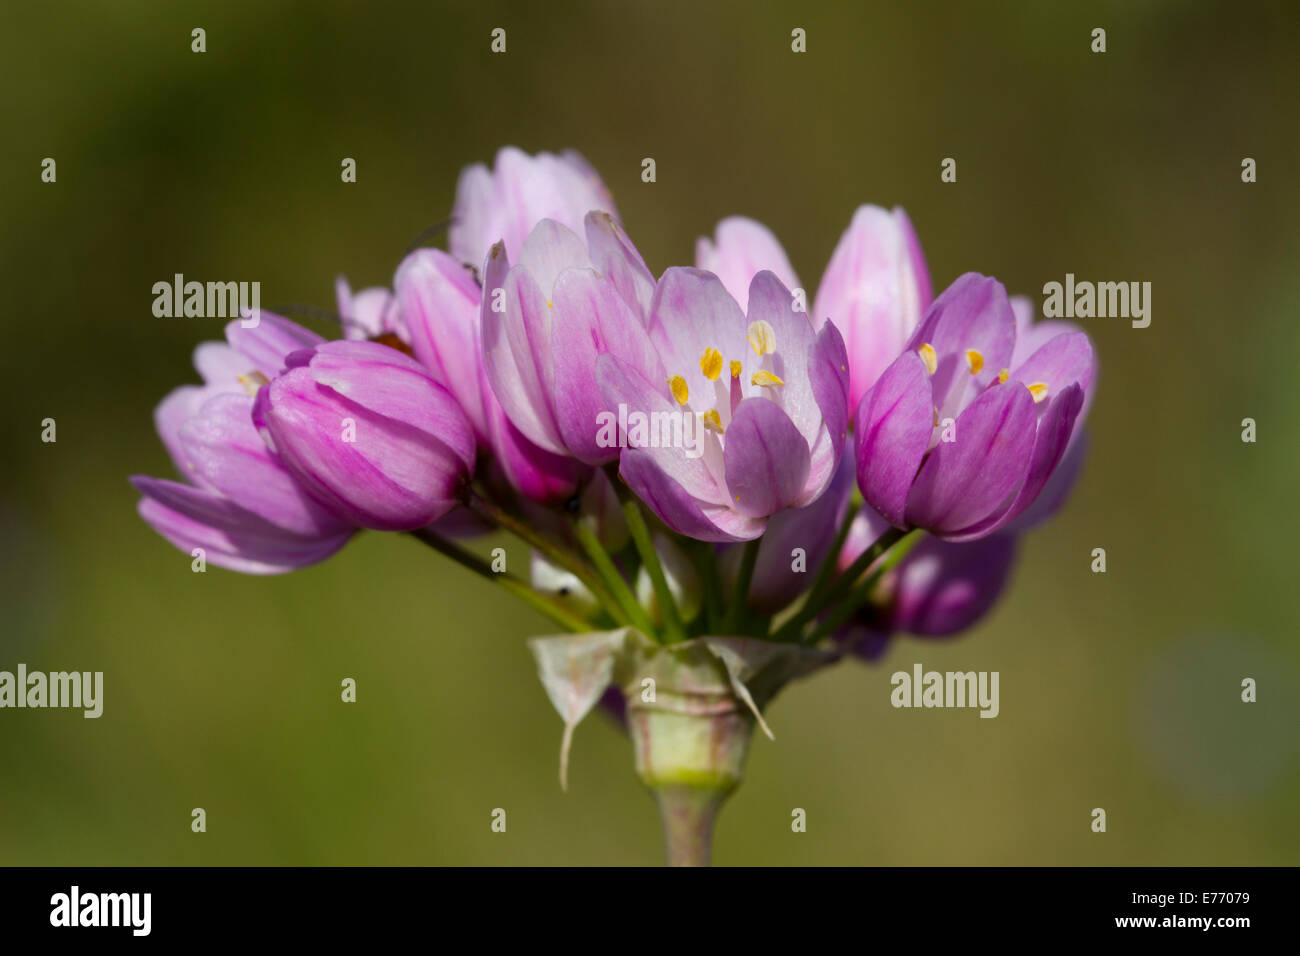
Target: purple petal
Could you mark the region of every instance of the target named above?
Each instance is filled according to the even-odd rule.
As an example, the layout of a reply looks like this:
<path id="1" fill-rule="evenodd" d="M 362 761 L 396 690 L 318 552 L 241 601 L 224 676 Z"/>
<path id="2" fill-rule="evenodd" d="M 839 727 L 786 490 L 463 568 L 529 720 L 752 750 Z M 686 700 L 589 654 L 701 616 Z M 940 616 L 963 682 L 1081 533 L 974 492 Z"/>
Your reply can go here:
<path id="1" fill-rule="evenodd" d="M 247 328 L 242 325 L 242 320 L 234 320 L 225 327 L 226 338 L 230 345 L 251 363 L 252 367 L 268 378 L 273 378 L 284 367 L 284 359 L 292 352 L 313 347 L 325 341 L 319 335 L 287 319 L 262 310 L 257 326 Z"/>
<path id="2" fill-rule="evenodd" d="M 849 412 L 848 399 L 849 378 L 847 354 L 838 329 L 834 323 L 828 322 L 822 326 L 808 362 L 808 378 L 813 396 L 822 415 L 824 427 L 811 449 L 810 488 L 819 489 L 833 476 L 842 457 L 847 436 Z"/>
<path id="3" fill-rule="evenodd" d="M 212 398 L 180 429 L 179 439 L 186 456 L 190 476 L 197 484 L 216 491 L 242 508 L 287 531 L 309 537 L 337 535 L 349 529 L 348 525 L 314 502 L 272 455 L 251 421 L 252 396 L 224 393 Z"/>
<path id="4" fill-rule="evenodd" d="M 182 551 L 190 553 L 197 547 L 205 550 L 205 561 L 244 573 L 269 574 L 285 572 L 321 561 L 333 554 L 347 541 L 350 531 L 327 537 L 304 537 L 288 533 L 237 506 L 217 493 L 147 476 L 133 476 L 130 481 L 144 497 L 139 504 L 139 514 L 161 535 Z"/>
<path id="5" fill-rule="evenodd" d="M 929 279 L 915 234 L 901 208 L 892 212 L 866 204 L 857 209 L 850 224 L 837 245 L 821 281 L 813 307 L 813 324 L 819 328 L 828 318 L 836 323 L 844 336 L 850 371 L 850 408 L 855 410 L 866 392 L 901 351 L 929 305 L 931 296 Z"/>
<path id="6" fill-rule="evenodd" d="M 905 508 L 910 490 L 929 444 L 934 425 L 930 380 L 922 360 L 913 352 L 906 352 L 891 364 L 864 396 L 856 414 L 855 438 L 858 484 L 866 501 L 896 527 L 905 527 Z"/>
<path id="7" fill-rule="evenodd" d="M 555 365 L 555 413 L 565 445 L 573 455 L 587 464 L 600 465 L 618 458 L 618 447 L 603 447 L 598 443 L 600 415 L 612 406 L 602 395 L 597 380 L 597 357 L 607 353 L 616 355 L 625 366 L 647 380 L 663 381 L 665 377 L 660 359 L 638 316 L 619 294 L 615 286 L 591 270 L 567 270 L 557 282 L 553 295 L 553 313 L 551 348 Z"/>
<path id="8" fill-rule="evenodd" d="M 954 417 L 973 399 L 997 379 L 1002 369 L 1009 368 L 1015 338 L 1015 317 L 1004 287 L 997 280 L 974 273 L 965 273 L 935 300 L 922 323 L 908 340 L 907 351 L 915 351 L 923 344 L 930 344 L 937 354 L 938 364 L 932 379 L 934 402 L 941 418 Z M 972 374 L 966 357 L 967 350 L 977 350 L 984 363 L 979 373 Z"/>
<path id="9" fill-rule="evenodd" d="M 727 430 L 724 450 L 725 475 L 734 510 L 747 517 L 764 517 L 791 505 L 800 498 L 809 474 L 810 452 L 805 438 L 783 410 L 773 401 L 759 397 L 742 400 L 736 409 Z"/>
<path id="10" fill-rule="evenodd" d="M 955 421 L 956 436 L 953 442 L 939 441 L 919 471 L 907 501 L 906 515 L 908 522 L 938 534 L 957 533 L 993 515 L 1019 487 L 1028 473 L 1038 423 L 1030 391 L 1017 382 L 991 387 L 972 402 Z"/>
<path id="11" fill-rule="evenodd" d="M 672 530 L 698 540 L 713 542 L 729 542 L 755 539 L 764 532 L 764 522 L 742 516 L 723 507 L 705 505 L 691 495 L 653 460 L 645 449 L 630 448 L 624 451 L 620 460 L 620 475 L 637 496 Z"/>
<path id="12" fill-rule="evenodd" d="M 799 288 L 801 284 L 780 243 L 769 229 L 755 220 L 737 216 L 722 220 L 716 228 L 714 241 L 701 237 L 696 244 L 696 267 L 716 274 L 734 299 L 748 312 L 748 297 L 752 280 L 760 271 L 771 271 L 787 289 Z"/>
<path id="13" fill-rule="evenodd" d="M 394 278 L 398 304 L 415 355 L 433 374 L 434 378 L 457 398 L 481 442 L 488 441 L 487 401 L 482 391 L 481 346 L 478 324 L 481 293 L 471 273 L 451 256 L 439 250 L 421 249 L 408 256 L 400 265 Z"/>
<path id="14" fill-rule="evenodd" d="M 536 284 L 526 271 L 511 269 L 502 244 L 496 244 L 487 260 L 481 307 L 481 333 L 484 361 L 493 392 L 509 418 L 531 442 L 555 454 L 567 454 L 552 407 L 554 376 L 550 360 L 550 309 Z M 495 306 L 499 297 L 504 311 L 497 312 Z"/>
<path id="15" fill-rule="evenodd" d="M 1004 589 L 1015 561 L 1018 541 L 1014 535 L 1002 534 L 963 544 L 956 544 L 930 537 L 922 540 L 897 570 L 893 581 L 894 602 L 890 623 L 898 630 L 922 636 L 948 636 L 969 628 L 991 609 Z"/>
<path id="16" fill-rule="evenodd" d="M 588 252 L 592 263 L 598 272 L 612 283 L 627 304 L 634 308 L 643 324 L 648 315 L 655 288 L 655 281 L 640 254 L 614 217 L 605 212 L 593 211 L 586 216 L 585 223 Z"/>

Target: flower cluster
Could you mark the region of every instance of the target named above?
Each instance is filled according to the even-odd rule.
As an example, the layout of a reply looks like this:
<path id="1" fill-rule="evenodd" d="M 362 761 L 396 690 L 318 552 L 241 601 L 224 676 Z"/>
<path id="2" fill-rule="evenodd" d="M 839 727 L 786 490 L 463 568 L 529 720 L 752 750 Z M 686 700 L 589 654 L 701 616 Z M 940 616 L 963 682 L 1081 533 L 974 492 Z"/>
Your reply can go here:
<path id="1" fill-rule="evenodd" d="M 354 292 L 343 278 L 337 284 L 338 337 L 331 342 L 281 316 L 230 324 L 224 343 L 202 343 L 193 358 L 203 384 L 178 387 L 157 407 L 155 425 L 183 480 L 134 476 L 143 518 L 176 547 L 243 573 L 279 573 L 327 559 L 361 529 L 407 532 L 509 590 L 570 632 L 632 628 L 661 645 L 721 635 L 876 656 L 894 633 L 943 636 L 966 629 L 995 602 L 1014 563 L 1018 536 L 1059 508 L 1079 468 L 1096 363 L 1086 334 L 1061 322 L 1032 322 L 1032 309 L 991 277 L 966 273 L 935 297 L 920 242 L 905 212 L 864 205 L 855 212 L 811 298 L 775 236 L 756 221 L 732 217 L 696 245 L 695 263 L 652 272 L 631 240 L 600 176 L 576 153 L 531 155 L 509 148 L 459 178 L 446 249 L 420 248 L 398 264 L 390 287 Z M 533 549 L 526 576 L 489 566 L 466 540 L 497 528 L 518 536 Z"/>

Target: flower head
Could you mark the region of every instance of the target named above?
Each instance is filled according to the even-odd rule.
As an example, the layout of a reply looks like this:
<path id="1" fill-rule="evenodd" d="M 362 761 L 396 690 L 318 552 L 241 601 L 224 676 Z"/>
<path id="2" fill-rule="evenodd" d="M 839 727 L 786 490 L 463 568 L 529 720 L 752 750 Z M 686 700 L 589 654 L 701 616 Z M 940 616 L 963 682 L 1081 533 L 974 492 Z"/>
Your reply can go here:
<path id="1" fill-rule="evenodd" d="M 847 370 L 842 341 L 831 323 L 815 334 L 806 314 L 795 310 L 791 292 L 770 272 L 759 273 L 750 285 L 747 316 L 714 274 L 690 268 L 670 268 L 659 281 L 649 316 L 649 330 L 664 371 L 657 379 L 646 376 L 615 351 L 597 359 L 602 394 L 610 406 L 624 404 L 651 417 L 685 415 L 703 423 L 701 454 L 660 442 L 625 449 L 620 461 L 620 475 L 671 529 L 702 540 L 721 541 L 750 540 L 762 534 L 768 517 L 786 508 L 803 508 L 817 499 L 829 485 L 843 447 L 847 425 Z"/>

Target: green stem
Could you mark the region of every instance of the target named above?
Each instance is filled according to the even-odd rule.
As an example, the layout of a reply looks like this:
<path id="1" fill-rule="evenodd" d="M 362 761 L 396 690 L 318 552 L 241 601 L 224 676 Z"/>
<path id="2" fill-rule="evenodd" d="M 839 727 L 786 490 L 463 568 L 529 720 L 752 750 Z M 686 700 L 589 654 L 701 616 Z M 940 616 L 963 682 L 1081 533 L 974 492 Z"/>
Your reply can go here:
<path id="1" fill-rule="evenodd" d="M 411 532 L 413 537 L 481 577 L 500 585 L 553 622 L 575 633 L 584 633 L 593 629 L 590 622 L 574 614 L 554 600 L 534 590 L 521 580 L 506 572 L 497 572 L 483 559 L 453 542 L 426 528 Z"/>
<path id="2" fill-rule="evenodd" d="M 804 627 L 829 606 L 842 598 L 869 567 L 904 536 L 907 532 L 891 527 L 856 559 L 826 590 L 820 600 L 809 600 L 799 612 L 789 620 L 771 637 L 775 640 L 784 641 L 798 640 Z"/>
<path id="3" fill-rule="evenodd" d="M 573 525 L 579 541 L 607 587 L 617 605 L 629 623 L 641 630 L 646 636 L 655 637 L 656 629 L 646 610 L 641 607 L 630 587 L 590 526 L 579 518 Z"/>
<path id="4" fill-rule="evenodd" d="M 617 623 L 624 624 L 633 623 L 593 569 L 572 552 L 541 535 L 494 503 L 471 490 L 465 498 L 465 503 L 468 508 L 485 520 L 509 532 L 541 553 L 554 564 L 574 574 L 587 588 Z"/>
<path id="5" fill-rule="evenodd" d="M 639 504 L 635 498 L 628 496 L 622 500 L 623 511 L 631 535 L 649 576 L 664 623 L 666 643 L 670 644 L 684 641 L 686 636 L 680 613 L 664 572 Z"/>
<path id="6" fill-rule="evenodd" d="M 724 634 L 733 634 L 740 626 L 744 613 L 762 539 L 760 538 L 745 543 L 737 577 L 733 589 L 724 627 Z"/>
<path id="7" fill-rule="evenodd" d="M 918 530 L 909 534 L 888 552 L 866 580 L 853 589 L 840 605 L 830 612 L 804 640 L 806 644 L 813 645 L 835 632 L 842 626 L 865 604 L 870 600 L 872 593 L 883 576 L 901 562 L 924 537 L 924 532 Z"/>
<path id="8" fill-rule="evenodd" d="M 709 633 L 718 633 L 723 620 L 723 610 L 721 600 L 721 592 L 715 547 L 709 542 L 698 541 L 693 543 L 704 592 L 706 622 Z"/>
<path id="9" fill-rule="evenodd" d="M 861 501 L 853 500 L 849 504 L 845 517 L 837 532 L 833 545 L 819 568 L 805 603 L 820 599 L 825 588 L 830 582 L 854 520 L 861 507 Z"/>

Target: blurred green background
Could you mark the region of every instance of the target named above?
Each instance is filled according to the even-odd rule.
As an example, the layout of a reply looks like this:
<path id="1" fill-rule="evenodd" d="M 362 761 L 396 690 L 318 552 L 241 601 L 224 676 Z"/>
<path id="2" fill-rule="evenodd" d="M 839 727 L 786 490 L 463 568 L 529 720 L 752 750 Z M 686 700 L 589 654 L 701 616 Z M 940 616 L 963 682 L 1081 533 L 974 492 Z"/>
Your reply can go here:
<path id="1" fill-rule="evenodd" d="M 774 228 L 810 291 L 858 203 L 904 204 L 920 232 L 937 289 L 972 268 L 1032 295 L 1070 271 L 1081 279 L 1151 281 L 1153 324 L 1084 319 L 1102 360 L 1088 467 L 1066 511 L 1028 539 L 1009 594 L 982 625 L 955 642 L 899 642 L 880 666 L 848 664 L 788 689 L 769 712 L 777 741 L 755 740 L 748 780 L 719 818 L 717 863 L 1275 864 L 1300 862 L 1296 554 L 1300 334 L 1299 17 L 1295 3 L 924 4 L 656 3 L 450 4 L 73 2 L 11 6 L 0 31 L 5 403 L 0 481 L 0 668 L 104 670 L 106 711 L 98 721 L 67 711 L 0 710 L 0 864 L 645 864 L 663 859 L 654 807 L 632 776 L 629 742 L 598 714 L 578 728 L 567 796 L 555 779 L 561 726 L 536 679 L 524 636 L 549 631 L 545 621 L 408 539 L 367 533 L 326 564 L 271 580 L 210 569 L 204 576 L 137 518 L 128 473 L 171 474 L 149 414 L 169 388 L 194 379 L 190 350 L 220 334 L 220 320 L 152 317 L 152 283 L 172 277 L 261 280 L 263 303 L 333 304 L 333 276 L 344 271 L 356 286 L 387 284 L 406 245 L 449 211 L 458 170 L 504 146 L 581 150 L 610 184 L 625 222 L 655 272 L 692 259 L 695 239 L 727 214 L 750 214 Z M 891 709 L 889 673 L 919 661 L 929 668 L 1001 671 L 1001 715 Z M 509 52 L 492 56 L 488 33 L 505 27 Z M 1089 572 L 1092 548 L 1107 548 L 1108 574 Z M 357 158 L 358 183 L 340 183 L 342 157 Z M 357 679 L 358 703 L 339 703 L 339 682 Z M 940 183 L 939 162 L 957 158 L 958 183 Z M 1239 702 L 1244 676 L 1258 680 L 1258 703 Z M 1107 809 L 1108 833 L 1090 832 L 1091 808 Z M 192 807 L 207 809 L 208 833 L 190 832 Z M 207 53 L 190 53 L 191 28 L 207 30 Z M 1257 419 L 1259 442 L 1241 443 L 1242 418 Z M 1095 26 L 1109 31 L 1105 55 L 1089 52 Z M 39 441 L 44 417 L 57 419 L 58 443 Z M 807 30 L 807 54 L 790 52 L 792 28 Z M 1258 183 L 1240 182 L 1245 156 L 1258 160 Z M 45 156 L 57 159 L 57 184 L 39 181 Z M 792 808 L 808 811 L 807 833 L 790 832 Z M 645 156 L 657 159 L 658 182 L 640 182 Z M 508 811 L 507 833 L 490 832 L 495 807 Z"/>

